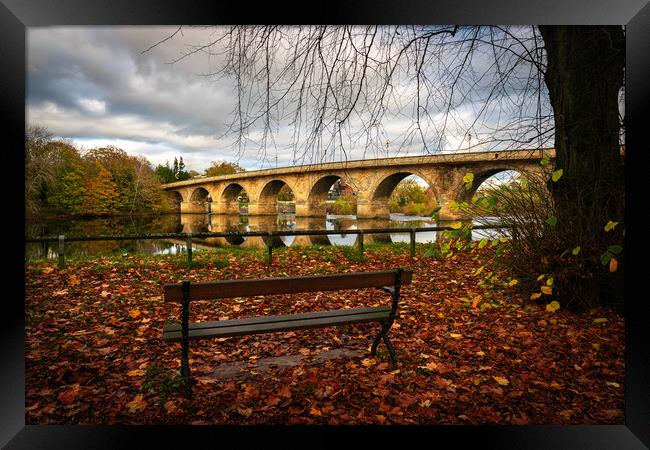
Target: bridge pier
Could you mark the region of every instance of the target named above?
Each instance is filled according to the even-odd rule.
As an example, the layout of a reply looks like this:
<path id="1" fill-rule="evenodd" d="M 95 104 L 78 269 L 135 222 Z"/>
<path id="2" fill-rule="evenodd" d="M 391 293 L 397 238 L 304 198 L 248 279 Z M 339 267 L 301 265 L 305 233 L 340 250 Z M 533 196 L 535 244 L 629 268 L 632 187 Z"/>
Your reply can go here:
<path id="1" fill-rule="evenodd" d="M 295 206 L 295 216 L 298 217 L 308 217 L 312 214 L 311 213 L 309 205 L 307 201 L 297 201 L 296 199 Z"/>
<path id="2" fill-rule="evenodd" d="M 180 213 L 197 213 L 204 214 L 208 212 L 208 202 L 194 201 L 184 201 L 180 203 Z"/>
<path id="3" fill-rule="evenodd" d="M 248 211 L 249 215 L 277 215 L 277 204 L 275 200 L 273 201 L 260 201 L 256 202 L 250 201 L 248 204 Z"/>
<path id="4" fill-rule="evenodd" d="M 390 210 L 388 204 L 384 202 L 375 201 L 358 198 L 357 201 L 357 218 L 361 219 L 382 218 L 390 218 Z"/>
<path id="5" fill-rule="evenodd" d="M 456 209 L 451 209 L 449 205 L 451 204 L 451 200 L 445 200 L 441 202 L 441 207 L 438 213 L 439 223 L 444 222 L 454 222 L 465 218 L 464 214 Z"/>
<path id="6" fill-rule="evenodd" d="M 212 202 L 212 206 L 211 210 L 212 214 L 230 214 L 234 215 L 239 214 L 239 203 L 236 201 L 220 201 L 216 202 Z"/>

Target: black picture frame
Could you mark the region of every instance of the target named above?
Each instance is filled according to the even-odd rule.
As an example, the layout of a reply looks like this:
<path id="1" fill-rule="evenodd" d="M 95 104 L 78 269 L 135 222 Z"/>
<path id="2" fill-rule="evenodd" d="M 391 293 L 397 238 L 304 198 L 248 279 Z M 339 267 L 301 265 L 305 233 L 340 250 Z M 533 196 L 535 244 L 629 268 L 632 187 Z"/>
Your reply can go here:
<path id="1" fill-rule="evenodd" d="M 136 2 L 132 0 L 93 1 L 75 0 L 0 0 L 0 109 L 6 130 L 3 137 L 4 198 L 9 228 L 5 233 L 9 246 L 4 253 L 6 282 L 11 288 L 0 293 L 2 317 L 0 348 L 2 360 L 2 382 L 0 386 L 0 444 L 10 448 L 130 448 L 135 446 L 134 439 L 147 441 L 146 447 L 168 447 L 178 440 L 194 445 L 201 441 L 213 445 L 224 445 L 226 437 L 247 444 L 252 438 L 266 444 L 276 442 L 286 445 L 313 446 L 338 445 L 360 438 L 364 443 L 439 445 L 442 438 L 455 448 L 470 444 L 499 449 L 520 448 L 647 448 L 650 444 L 650 372 L 648 368 L 649 338 L 646 323 L 649 319 L 643 262 L 648 256 L 642 225 L 644 195 L 643 155 L 650 150 L 643 135 L 647 125 L 644 121 L 650 105 L 650 7 L 645 0 L 622 0 L 607 2 L 552 0 L 530 2 L 503 0 L 487 3 L 481 0 L 405 1 L 356 1 L 305 2 L 289 5 L 236 2 L 151 0 Z M 24 235 L 24 200 L 20 186 L 24 186 L 23 167 L 26 73 L 26 27 L 58 25 L 153 25 L 253 23 L 316 23 L 386 24 L 423 23 L 436 24 L 626 24 L 627 63 L 626 72 L 626 281 L 626 387 L 625 426 L 498 426 L 366 427 L 258 427 L 253 434 L 249 427 L 83 426 L 25 426 L 24 333 L 24 244 L 18 237 Z"/>

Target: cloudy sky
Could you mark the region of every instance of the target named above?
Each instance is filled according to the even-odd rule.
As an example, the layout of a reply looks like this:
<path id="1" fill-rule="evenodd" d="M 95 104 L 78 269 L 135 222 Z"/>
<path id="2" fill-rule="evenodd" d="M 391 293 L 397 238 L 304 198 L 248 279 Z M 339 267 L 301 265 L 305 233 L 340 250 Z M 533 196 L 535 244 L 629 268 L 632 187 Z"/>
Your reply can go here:
<path id="1" fill-rule="evenodd" d="M 154 165 L 172 161 L 177 156 L 182 156 L 187 167 L 202 172 L 212 161 L 221 160 L 236 162 L 250 170 L 276 166 L 275 154 L 278 167 L 290 165 L 295 161 L 289 151 L 269 152 L 270 158 L 263 158 L 253 150 L 238 155 L 231 136 L 223 134 L 231 121 L 235 104 L 235 85 L 232 79 L 216 79 L 204 76 L 215 69 L 215 57 L 199 54 L 170 65 L 189 45 L 206 42 L 213 35 L 214 30 L 186 28 L 172 39 L 148 51 L 149 47 L 175 32 L 178 27 L 66 27 L 28 28 L 28 61 L 27 124 L 45 126 L 54 136 L 68 139 L 85 148 L 114 145 L 130 153 L 143 155 Z M 480 101 L 459 106 L 455 111 L 470 124 L 481 107 Z M 387 142 L 397 139 L 402 123 L 396 120 L 387 124 L 383 131 Z M 425 153 L 416 145 L 402 150 L 386 148 L 384 156 L 400 156 Z M 465 136 L 449 131 L 444 141 L 449 147 L 459 148 L 465 145 Z M 369 156 L 360 142 L 345 154 L 347 159 L 362 159 Z M 275 144 L 282 146 L 291 142 L 291 127 L 278 129 Z"/>

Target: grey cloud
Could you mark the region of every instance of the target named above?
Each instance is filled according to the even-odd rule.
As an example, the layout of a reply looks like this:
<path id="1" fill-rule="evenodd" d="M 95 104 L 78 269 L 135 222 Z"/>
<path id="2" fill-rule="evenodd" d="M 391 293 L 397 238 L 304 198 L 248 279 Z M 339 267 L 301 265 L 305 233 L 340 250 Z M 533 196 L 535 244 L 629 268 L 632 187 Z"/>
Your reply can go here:
<path id="1" fill-rule="evenodd" d="M 253 130 L 244 154 L 240 154 L 233 144 L 233 136 L 222 137 L 233 117 L 231 113 L 235 103 L 234 81 L 201 76 L 219 66 L 221 56 L 198 54 L 173 64 L 166 64 L 183 54 L 188 45 L 209 42 L 215 30 L 183 27 L 183 33 L 147 52 L 142 51 L 173 33 L 178 27 L 53 27 L 28 29 L 28 121 L 48 126 L 53 134 L 85 142 L 119 142 L 128 150 L 141 153 L 155 163 L 163 163 L 169 155 L 182 154 L 190 167 L 200 171 L 214 160 L 238 161 L 247 168 L 269 167 L 275 165 L 276 148 L 269 149 L 264 160 L 259 153 L 254 140 L 261 138 L 259 130 Z M 451 113 L 459 122 L 441 133 L 436 118 L 441 111 L 432 109 L 428 112 L 434 120 L 426 125 L 425 136 L 433 142 L 431 151 L 438 151 L 438 143 L 460 142 L 464 139 L 462 119 L 470 120 L 487 95 L 488 83 L 476 86 L 474 96 L 459 99 Z M 408 133 L 413 133 L 413 109 L 411 105 L 391 112 L 390 120 L 380 129 L 374 130 L 391 143 L 388 153 L 395 155 L 422 154 L 424 150 L 421 142 L 416 139 L 399 143 Z M 275 137 L 279 165 L 318 162 L 319 154 L 301 145 L 295 152 L 291 145 L 294 128 L 286 119 L 280 125 Z M 385 148 L 364 146 L 365 127 L 361 117 L 352 117 L 349 126 L 359 131 L 359 140 L 348 139 L 345 143 L 347 159 L 384 156 Z M 396 96 L 413 95 L 412 74 L 403 71 L 397 79 L 401 87 L 394 92 Z M 475 126 L 484 132 L 496 123 L 492 114 L 485 117 Z M 485 56 L 477 55 L 476 71 L 488 64 Z M 437 89 L 448 85 L 450 80 L 440 80 L 430 88 Z M 516 75 L 525 74 L 521 68 Z M 341 157 L 330 152 L 328 156 Z"/>

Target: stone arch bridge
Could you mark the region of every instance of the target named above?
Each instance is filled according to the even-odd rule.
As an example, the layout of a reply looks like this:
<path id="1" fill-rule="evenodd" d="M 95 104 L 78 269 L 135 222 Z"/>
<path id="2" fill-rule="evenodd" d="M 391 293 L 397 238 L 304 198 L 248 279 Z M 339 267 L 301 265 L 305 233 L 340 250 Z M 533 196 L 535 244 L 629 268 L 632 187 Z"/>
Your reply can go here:
<path id="1" fill-rule="evenodd" d="M 325 206 L 329 189 L 339 179 L 353 188 L 357 203 L 357 218 L 380 218 L 389 216 L 388 198 L 399 182 L 410 175 L 417 175 L 428 183 L 441 210 L 440 218 L 454 218 L 457 214 L 448 208 L 449 203 L 469 200 L 482 182 L 494 174 L 508 170 L 523 172 L 540 172 L 544 170 L 539 161 L 545 157 L 554 160 L 555 149 L 536 149 L 483 152 L 469 152 L 350 161 L 259 170 L 220 176 L 199 178 L 163 185 L 162 189 L 168 192 L 183 213 L 237 214 L 239 210 L 238 196 L 245 191 L 249 200 L 248 215 L 277 215 L 277 197 L 280 190 L 287 184 L 295 196 L 296 216 L 311 217 L 325 215 Z M 467 191 L 462 179 L 468 171 L 474 174 L 473 190 Z"/>

